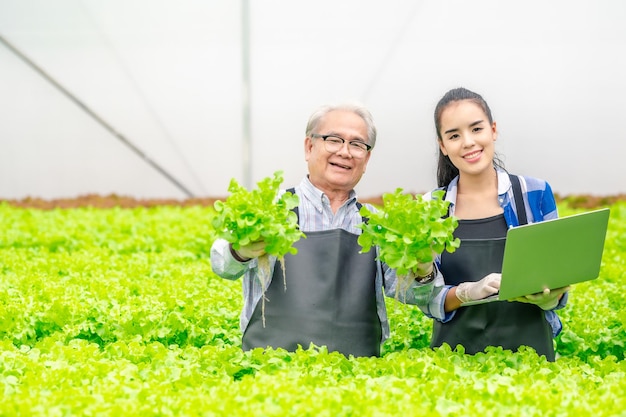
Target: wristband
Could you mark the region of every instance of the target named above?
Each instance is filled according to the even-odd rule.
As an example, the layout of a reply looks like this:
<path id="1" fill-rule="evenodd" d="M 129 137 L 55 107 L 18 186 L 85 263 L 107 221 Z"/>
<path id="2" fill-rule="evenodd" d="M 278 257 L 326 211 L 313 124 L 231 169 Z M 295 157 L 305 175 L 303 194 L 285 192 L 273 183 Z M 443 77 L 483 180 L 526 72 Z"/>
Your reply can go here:
<path id="1" fill-rule="evenodd" d="M 435 270 L 435 266 L 433 263 L 433 268 L 431 272 L 425 276 L 417 276 L 416 279 L 417 283 L 422 284 L 426 284 L 430 282 L 435 279 L 436 274 Z"/>
<path id="2" fill-rule="evenodd" d="M 235 260 L 242 263 L 247 262 L 251 260 L 251 258 L 247 258 L 247 259 L 241 257 L 232 246 L 232 244 L 229 244 L 229 247 L 231 254 Z"/>

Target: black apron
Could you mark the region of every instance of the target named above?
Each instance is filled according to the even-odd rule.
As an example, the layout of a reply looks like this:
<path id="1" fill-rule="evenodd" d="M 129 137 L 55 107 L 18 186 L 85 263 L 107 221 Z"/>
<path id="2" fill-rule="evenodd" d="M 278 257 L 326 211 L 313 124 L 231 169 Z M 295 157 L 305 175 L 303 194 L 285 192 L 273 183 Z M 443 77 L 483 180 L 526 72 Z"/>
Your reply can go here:
<path id="1" fill-rule="evenodd" d="M 457 310 L 453 319 L 446 323 L 434 321 L 431 347 L 437 347 L 447 342 L 453 349 L 459 344 L 464 346 L 466 353 L 473 354 L 484 351 L 487 346 L 498 346 L 515 351 L 522 345 L 533 347 L 539 355 L 545 355 L 549 361 L 555 361 L 555 354 L 551 328 L 545 317 L 544 311 L 536 305 L 525 303 L 502 301 L 462 307 Z M 507 226 L 503 214 L 489 218 L 478 220 L 460 220 L 454 235 L 461 239 L 461 246 L 453 253 L 443 252 L 440 269 L 447 284 L 456 286 L 463 282 L 480 280 L 488 274 L 501 273 Z"/>
<path id="2" fill-rule="evenodd" d="M 306 349 L 312 343 L 318 346 L 327 346 L 329 351 L 337 351 L 347 356 L 379 356 L 382 337 L 382 330 L 377 311 L 375 282 L 376 274 L 375 250 L 360 255 L 361 246 L 357 242 L 358 236 L 341 229 L 306 233 L 306 239 L 301 239 L 294 245 L 298 250 L 297 255 L 285 255 L 286 290 L 284 286 L 281 264 L 276 263 L 271 283 L 265 293 L 264 327 L 262 313 L 262 300 L 258 303 L 242 338 L 243 350 L 249 350 L 256 347 L 272 347 L 295 351 L 299 345 Z"/>

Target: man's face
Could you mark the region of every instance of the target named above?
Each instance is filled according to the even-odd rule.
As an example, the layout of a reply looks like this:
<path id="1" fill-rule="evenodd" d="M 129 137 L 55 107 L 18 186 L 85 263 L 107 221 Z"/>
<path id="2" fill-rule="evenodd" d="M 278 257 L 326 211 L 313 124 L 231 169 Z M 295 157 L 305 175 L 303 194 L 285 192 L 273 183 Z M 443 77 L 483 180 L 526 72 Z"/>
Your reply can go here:
<path id="1" fill-rule="evenodd" d="M 323 139 L 318 137 L 312 138 L 308 136 L 305 140 L 305 158 L 308 163 L 309 177 L 312 184 L 327 194 L 342 192 L 348 192 L 354 188 L 364 173 L 371 154 L 370 151 L 360 158 L 352 156 L 348 142 L 357 141 L 368 143 L 367 128 L 363 119 L 358 115 L 350 111 L 336 110 L 328 113 L 321 119 L 313 133 L 319 135 L 333 135 L 344 139 L 345 143 L 339 150 L 333 153 L 327 151 Z"/>

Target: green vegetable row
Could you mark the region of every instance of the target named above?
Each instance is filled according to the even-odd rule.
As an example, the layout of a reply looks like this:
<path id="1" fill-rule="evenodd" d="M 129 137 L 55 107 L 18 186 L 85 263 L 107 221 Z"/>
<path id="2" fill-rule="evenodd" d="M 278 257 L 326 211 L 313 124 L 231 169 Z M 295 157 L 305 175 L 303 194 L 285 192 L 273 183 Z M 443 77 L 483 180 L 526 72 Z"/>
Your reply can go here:
<path id="1" fill-rule="evenodd" d="M 470 356 L 445 348 L 434 351 L 427 348 L 432 324 L 416 308 L 387 299 L 393 336 L 385 343 L 382 358 L 347 359 L 318 347 L 291 353 L 278 350 L 241 352 L 238 321 L 241 307 L 241 283 L 219 279 L 210 272 L 209 248 L 216 235 L 211 223 L 216 214 L 214 208 L 188 207 L 166 207 L 127 209 L 84 209 L 41 211 L 0 205 L 0 404 L 0 416 L 52 416 L 91 415 L 109 416 L 254 415 L 388 416 L 405 415 L 558 415 L 597 416 L 620 415 L 626 408 L 626 363 L 623 356 L 626 339 L 626 302 L 622 296 L 626 267 L 626 203 L 615 203 L 612 208 L 600 279 L 573 287 L 568 307 L 560 313 L 565 327 L 557 342 L 558 361 L 550 364 L 529 350 L 514 354 L 495 348 L 485 354 Z M 561 216 L 579 211 L 560 203 Z"/>

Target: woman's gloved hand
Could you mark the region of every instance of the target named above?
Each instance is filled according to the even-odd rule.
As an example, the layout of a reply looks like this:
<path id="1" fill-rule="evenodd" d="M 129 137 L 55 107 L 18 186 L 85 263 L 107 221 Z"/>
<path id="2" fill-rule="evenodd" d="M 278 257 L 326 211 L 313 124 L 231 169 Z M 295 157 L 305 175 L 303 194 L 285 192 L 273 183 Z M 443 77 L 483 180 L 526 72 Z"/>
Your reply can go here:
<path id="1" fill-rule="evenodd" d="M 551 290 L 547 288 L 542 292 L 516 298 L 510 301 L 522 302 L 534 304 L 538 306 L 544 310 L 551 310 L 555 308 L 558 304 L 561 297 L 564 293 L 570 289 L 570 285 L 565 287 L 563 287 Z"/>
<path id="2" fill-rule="evenodd" d="M 456 297 L 463 303 L 482 299 L 497 293 L 500 287 L 501 277 L 501 273 L 491 273 L 480 280 L 476 282 L 466 282 L 459 284 L 456 288 Z"/>
<path id="3" fill-rule="evenodd" d="M 246 262 L 254 258 L 257 258 L 265 254 L 266 242 L 262 241 L 258 241 L 248 245 L 242 246 L 237 250 L 234 249 L 231 243 L 230 248 L 231 252 L 236 259 L 241 262 Z"/>

